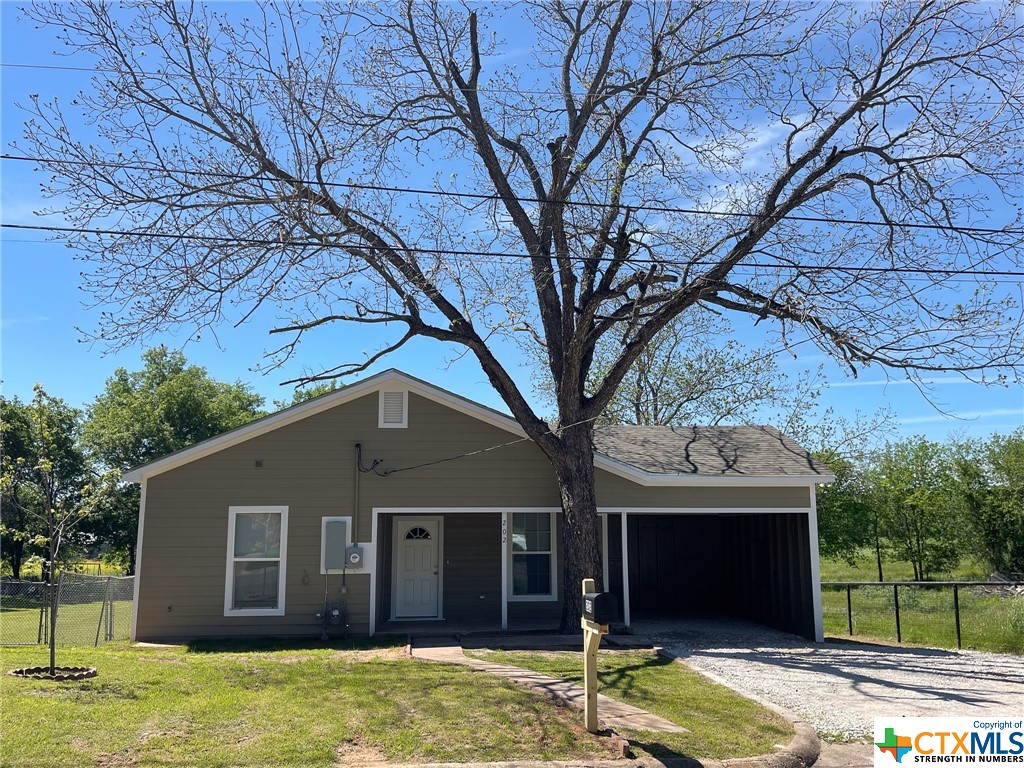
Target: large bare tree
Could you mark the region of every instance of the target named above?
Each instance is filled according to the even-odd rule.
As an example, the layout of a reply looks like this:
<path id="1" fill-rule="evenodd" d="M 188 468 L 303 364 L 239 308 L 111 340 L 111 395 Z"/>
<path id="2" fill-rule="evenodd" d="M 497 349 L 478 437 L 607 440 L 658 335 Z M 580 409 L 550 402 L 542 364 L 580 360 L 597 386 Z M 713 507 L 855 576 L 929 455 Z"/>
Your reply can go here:
<path id="1" fill-rule="evenodd" d="M 107 308 L 99 333 L 117 346 L 174 326 L 200 331 L 273 305 L 288 315 L 276 361 L 289 358 L 305 335 L 339 322 L 397 329 L 390 343 L 359 363 L 343 359 L 311 380 L 360 371 L 414 337 L 428 337 L 473 355 L 518 422 L 550 460 L 562 495 L 566 584 L 599 574 L 592 427 L 639 353 L 676 317 L 699 306 L 750 315 L 773 324 L 783 345 L 808 339 L 853 371 L 872 363 L 917 374 L 950 369 L 984 381 L 1015 374 L 1023 356 L 1019 288 L 985 274 L 1019 266 L 1022 234 L 1017 210 L 1021 179 L 1024 34 L 1019 3 L 938 2 L 801 3 L 779 2 L 551 2 L 487 6 L 438 2 L 207 7 L 148 1 L 113 7 L 94 1 L 29 7 L 26 18 L 52 28 L 75 63 L 97 67 L 93 85 L 68 106 L 33 95 L 23 150 L 53 176 L 47 187 L 74 226 L 124 234 L 70 237 L 91 262 L 85 284 Z M 542 346 L 554 388 L 559 428 L 540 418 L 510 373 L 508 338 Z M 596 345 L 610 336 L 620 349 L 600 380 L 586 385 Z M 577 590 L 567 589 L 562 629 L 572 629 L 579 614 Z"/>

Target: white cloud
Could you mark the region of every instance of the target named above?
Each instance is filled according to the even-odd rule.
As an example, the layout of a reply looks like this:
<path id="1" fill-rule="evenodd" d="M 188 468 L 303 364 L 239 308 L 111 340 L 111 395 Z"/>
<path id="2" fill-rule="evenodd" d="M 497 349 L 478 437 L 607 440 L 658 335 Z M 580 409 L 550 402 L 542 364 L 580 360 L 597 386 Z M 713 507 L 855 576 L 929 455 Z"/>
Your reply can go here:
<path id="1" fill-rule="evenodd" d="M 993 409 L 985 411 L 963 412 L 947 414 L 935 414 L 927 416 L 904 418 L 899 419 L 902 425 L 908 425 L 938 423 L 947 423 L 953 421 L 975 421 L 993 418 L 1016 416 L 1024 423 L 1024 407 L 1008 409 Z"/>
<path id="2" fill-rule="evenodd" d="M 887 386 L 910 385 L 919 383 L 930 386 L 934 385 L 957 384 L 971 384 L 975 383 L 960 377 L 936 377 L 923 379 L 919 382 L 903 379 L 858 380 L 841 382 L 830 384 L 830 388 L 868 387 L 875 386 L 887 387 Z"/>
<path id="3" fill-rule="evenodd" d="M 5 331 L 17 326 L 34 325 L 48 322 L 50 318 L 44 315 L 26 315 L 19 316 L 0 318 L 0 330 Z"/>

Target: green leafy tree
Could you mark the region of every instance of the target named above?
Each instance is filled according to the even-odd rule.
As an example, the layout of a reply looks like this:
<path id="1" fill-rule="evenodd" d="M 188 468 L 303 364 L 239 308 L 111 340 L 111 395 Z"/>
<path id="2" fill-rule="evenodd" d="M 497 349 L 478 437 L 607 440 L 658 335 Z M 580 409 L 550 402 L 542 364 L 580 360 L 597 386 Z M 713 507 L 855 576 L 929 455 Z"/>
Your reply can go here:
<path id="1" fill-rule="evenodd" d="M 15 577 L 20 577 L 21 566 L 28 555 L 45 555 L 48 536 L 47 519 L 48 507 L 65 507 L 78 494 L 89 473 L 88 462 L 80 444 L 81 412 L 60 399 L 49 395 L 37 383 L 32 402 L 25 404 L 17 398 L 0 399 L 0 414 L 3 424 L 2 491 L 0 535 L 3 543 L 3 555 Z M 43 576 L 48 574 L 52 558 L 48 558 Z M 68 554 L 68 547 L 63 547 L 62 554 Z"/>
<path id="2" fill-rule="evenodd" d="M 295 389 L 290 400 L 274 400 L 273 403 L 275 409 L 279 410 L 293 406 L 335 391 L 343 386 L 336 381 L 316 383 Z"/>
<path id="3" fill-rule="evenodd" d="M 868 473 L 872 503 L 877 506 L 878 526 L 887 536 L 890 549 L 896 557 L 911 563 L 915 580 L 925 580 L 931 573 L 956 565 L 960 560 L 964 543 L 963 518 L 959 511 L 953 474 L 951 470 L 952 458 L 950 447 L 918 437 L 913 437 L 889 444 L 874 459 Z"/>
<path id="4" fill-rule="evenodd" d="M 1006 573 L 1024 573 L 1024 429 L 1019 429 L 1011 435 L 994 435 L 987 441 L 976 441 L 959 444 L 955 465 L 959 493 L 972 537 L 973 548 L 994 570 Z"/>
<path id="5" fill-rule="evenodd" d="M 225 383 L 213 379 L 204 368 L 189 364 L 182 353 L 159 346 L 143 352 L 141 369 L 134 372 L 121 367 L 107 380 L 104 390 L 89 407 L 83 433 L 86 445 L 104 466 L 123 471 L 244 424 L 262 415 L 263 398 L 243 382 Z M 129 572 L 134 573 L 139 501 L 139 486 L 125 484 L 103 500 L 90 530 L 128 563 Z"/>
<path id="6" fill-rule="evenodd" d="M 40 384 L 36 384 L 32 404 L 18 407 L 27 419 L 23 424 L 18 416 L 19 426 L 24 428 L 22 456 L 4 465 L 0 483 L 7 498 L 27 500 L 20 509 L 24 516 L 24 528 L 18 531 L 4 530 L 8 535 L 15 534 L 22 540 L 45 551 L 44 576 L 50 587 L 49 667 L 51 676 L 55 670 L 55 652 L 58 600 L 55 577 L 68 546 L 104 496 L 113 488 L 117 473 L 100 476 L 92 470 L 80 445 L 80 411 L 67 405 L 63 400 L 48 395 Z M 18 404 L 10 404 L 12 412 Z"/>
<path id="7" fill-rule="evenodd" d="M 817 492 L 817 510 L 820 554 L 827 558 L 843 559 L 851 565 L 855 564 L 858 556 L 865 546 L 872 542 L 872 507 L 870 503 L 866 481 L 861 467 L 851 460 L 837 456 L 829 456 L 826 461 L 836 476 L 832 483 L 820 487 Z"/>
<path id="8" fill-rule="evenodd" d="M 32 436 L 32 425 L 29 407 L 16 398 L 0 398 L 0 429 L 3 437 L 2 454 L 0 458 L 0 471 L 2 478 L 2 493 L 0 497 L 0 557 L 15 579 L 21 578 L 22 563 L 34 551 L 28 543 L 38 532 L 32 524 L 38 520 L 42 505 L 31 479 L 36 460 Z"/>

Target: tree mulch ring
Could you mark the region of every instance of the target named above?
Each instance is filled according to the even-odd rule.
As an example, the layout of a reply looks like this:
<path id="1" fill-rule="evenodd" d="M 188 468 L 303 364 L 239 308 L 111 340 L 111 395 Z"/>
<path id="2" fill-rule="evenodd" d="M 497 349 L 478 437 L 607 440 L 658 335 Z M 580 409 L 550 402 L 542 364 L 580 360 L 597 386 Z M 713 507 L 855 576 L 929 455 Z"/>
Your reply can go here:
<path id="1" fill-rule="evenodd" d="M 60 681 L 76 681 L 94 677 L 98 675 L 97 669 L 92 667 L 64 667 L 60 666 L 53 668 L 55 673 L 51 674 L 49 666 L 36 666 L 11 670 L 7 674 L 20 677 Z"/>

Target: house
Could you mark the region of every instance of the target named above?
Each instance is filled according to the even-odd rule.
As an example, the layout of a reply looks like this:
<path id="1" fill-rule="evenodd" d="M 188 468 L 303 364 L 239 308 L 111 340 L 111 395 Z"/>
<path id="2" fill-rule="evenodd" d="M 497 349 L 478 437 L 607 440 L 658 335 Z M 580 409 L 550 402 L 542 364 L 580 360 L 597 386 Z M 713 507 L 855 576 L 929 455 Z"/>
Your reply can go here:
<path id="1" fill-rule="evenodd" d="M 505 628 L 555 626 L 567 585 L 562 583 L 559 494 L 550 464 L 512 418 L 394 369 L 295 406 L 129 471 L 124 478 L 142 486 L 132 634 L 134 640 L 177 640 L 200 637 L 318 634 L 317 615 L 328 601 L 339 608 L 349 632 L 365 634 L 427 626 Z M 624 624 L 644 615 L 726 614 L 746 618 L 820 639 L 822 631 L 814 486 L 832 479 L 830 471 L 777 431 L 760 427 L 622 427 L 600 427 L 596 432 L 597 493 L 605 588 L 617 594 Z"/>

